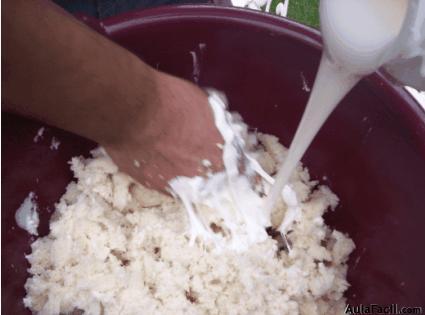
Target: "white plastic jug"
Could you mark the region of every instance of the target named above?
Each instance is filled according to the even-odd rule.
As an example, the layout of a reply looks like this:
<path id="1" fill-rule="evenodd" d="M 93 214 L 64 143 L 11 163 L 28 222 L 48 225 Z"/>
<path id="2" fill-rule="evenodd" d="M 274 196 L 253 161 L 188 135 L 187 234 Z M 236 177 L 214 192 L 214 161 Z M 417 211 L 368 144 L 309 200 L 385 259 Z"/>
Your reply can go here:
<path id="1" fill-rule="evenodd" d="M 328 117 L 346 94 L 353 88 L 362 77 L 373 72 L 382 66 L 397 80 L 401 83 L 410 85 L 418 89 L 425 90 L 424 40 L 425 34 L 425 0 L 321 0 L 320 7 L 321 28 L 324 42 L 324 51 L 316 78 L 304 113 L 291 144 L 284 163 L 279 170 L 274 184 L 267 198 L 266 205 L 266 210 L 271 211 L 280 197 L 285 184 L 287 184 L 293 171 L 317 133 Z"/>
<path id="2" fill-rule="evenodd" d="M 425 0 L 321 0 L 320 7 L 321 26 L 325 47 L 325 52 L 330 60 L 337 64 L 342 66 L 352 73 L 363 76 L 372 72 L 383 66 L 387 73 L 404 85 L 409 85 L 420 90 L 425 90 Z"/>

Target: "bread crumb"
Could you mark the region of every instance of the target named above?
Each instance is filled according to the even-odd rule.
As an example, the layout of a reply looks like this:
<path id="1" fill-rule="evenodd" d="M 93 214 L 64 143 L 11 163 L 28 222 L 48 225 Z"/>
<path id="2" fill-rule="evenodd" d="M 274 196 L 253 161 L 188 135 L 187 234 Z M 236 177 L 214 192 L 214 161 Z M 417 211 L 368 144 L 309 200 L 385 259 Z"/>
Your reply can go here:
<path id="1" fill-rule="evenodd" d="M 281 234 L 276 228 L 268 228 L 267 239 L 240 253 L 227 249 L 218 250 L 213 241 L 197 239 L 193 246 L 189 244 L 189 221 L 184 207 L 180 201 L 136 183 L 127 175 L 120 173 L 109 157 L 98 150 L 91 159 L 73 158 L 70 164 L 77 181 L 69 184 L 65 193 L 57 205 L 50 223 L 50 233 L 31 244 L 32 253 L 26 257 L 31 265 L 25 288 L 27 293 L 23 303 L 34 312 L 42 314 L 66 314 L 77 310 L 89 314 L 139 314 L 141 309 L 147 314 L 335 314 L 346 306 L 343 294 L 348 286 L 346 279 L 348 254 L 354 249 L 354 243 L 346 235 L 327 226 L 322 217 L 326 210 L 336 206 L 338 199 L 330 190 L 309 179 L 308 172 L 300 165 L 290 182 L 295 194 L 289 197 L 300 199 L 288 206 L 282 202 L 279 207 L 282 221 L 290 206 L 299 207 L 285 226 L 285 234 Z M 207 225 L 217 236 L 228 237 L 231 232 L 224 227 L 213 209 L 199 208 Z M 265 148 L 259 155 L 267 155 L 266 160 L 273 160 L 272 170 L 280 163 L 276 154 L 286 150 L 273 137 L 264 135 Z"/>
<path id="2" fill-rule="evenodd" d="M 205 166 L 203 167 L 208 168 L 212 166 L 211 160 L 210 162 L 208 159 L 203 159 L 201 162 L 202 166 Z"/>
<path id="3" fill-rule="evenodd" d="M 17 210 L 15 214 L 15 219 L 18 226 L 33 235 L 38 235 L 37 229 L 39 224 L 38 205 L 36 201 L 36 196 L 34 192 L 30 192 Z"/>
<path id="4" fill-rule="evenodd" d="M 58 150 L 59 147 L 61 143 L 56 137 L 52 137 L 50 146 L 50 150 Z"/>

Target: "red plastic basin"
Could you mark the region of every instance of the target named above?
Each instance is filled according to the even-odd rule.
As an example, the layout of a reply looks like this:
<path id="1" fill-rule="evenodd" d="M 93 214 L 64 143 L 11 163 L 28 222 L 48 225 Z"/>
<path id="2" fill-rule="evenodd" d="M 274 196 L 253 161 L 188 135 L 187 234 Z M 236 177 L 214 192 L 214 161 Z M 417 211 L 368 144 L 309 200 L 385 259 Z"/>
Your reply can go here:
<path id="1" fill-rule="evenodd" d="M 402 89 L 394 86 L 380 74 L 374 74 L 361 82 L 344 100 L 327 122 L 303 159 L 314 178 L 321 179 L 342 199 L 337 209 L 327 215 L 327 223 L 351 235 L 358 247 L 351 256 L 348 279 L 352 286 L 346 294 L 350 303 L 397 303 L 405 305 L 425 305 L 425 114 L 416 102 Z M 252 127 L 278 136 L 285 145 L 289 144 L 304 109 L 309 93 L 303 90 L 303 76 L 311 87 L 318 66 L 321 50 L 319 32 L 285 19 L 249 11 L 230 8 L 182 6 L 158 8 L 124 15 L 100 22 L 96 28 L 118 43 L 129 49 L 154 67 L 193 81 L 193 63 L 191 51 L 196 52 L 200 66 L 199 85 L 223 90 L 228 96 L 232 109 L 238 111 Z M 34 143 L 33 138 L 42 123 L 3 113 L 2 132 L 2 304 L 8 314 L 29 314 L 22 302 L 28 265 L 24 257 L 30 250 L 31 237 L 15 225 L 14 213 L 31 190 L 37 194 L 41 215 L 41 235 L 48 234 L 48 220 L 57 201 L 72 178 L 67 162 L 73 155 L 86 154 L 94 144 L 75 135 L 50 127 L 41 141 Z M 62 141 L 58 151 L 49 150 L 52 135 Z"/>

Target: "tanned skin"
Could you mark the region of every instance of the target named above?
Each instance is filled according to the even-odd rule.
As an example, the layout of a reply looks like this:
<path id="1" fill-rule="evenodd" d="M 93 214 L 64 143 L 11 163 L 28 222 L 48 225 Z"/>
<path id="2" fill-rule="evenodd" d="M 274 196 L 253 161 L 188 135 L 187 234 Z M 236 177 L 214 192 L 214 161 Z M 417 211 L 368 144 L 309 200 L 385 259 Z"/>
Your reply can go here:
<path id="1" fill-rule="evenodd" d="M 34 118 L 93 140 L 103 146 L 119 168 L 140 182 L 157 189 L 164 190 L 169 179 L 179 175 L 190 176 L 199 175 L 201 171 L 201 159 L 209 159 L 216 169 L 222 168 L 221 151 L 216 144 L 223 141 L 214 124 L 213 115 L 204 92 L 193 84 L 153 69 L 130 52 L 90 29 L 54 4 L 45 0 L 3 0 L 2 5 L 2 109 Z M 140 162 L 140 167 L 136 167 L 134 160 Z"/>

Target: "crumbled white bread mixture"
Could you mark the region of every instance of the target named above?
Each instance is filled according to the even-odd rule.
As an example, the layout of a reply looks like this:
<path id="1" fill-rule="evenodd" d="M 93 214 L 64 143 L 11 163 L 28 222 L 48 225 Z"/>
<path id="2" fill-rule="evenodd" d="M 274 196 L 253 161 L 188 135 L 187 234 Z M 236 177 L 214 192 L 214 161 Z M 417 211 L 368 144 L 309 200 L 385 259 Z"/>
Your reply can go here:
<path id="1" fill-rule="evenodd" d="M 26 283 L 27 294 L 24 304 L 37 314 L 67 314 L 80 310 L 87 314 L 227 314 L 341 314 L 345 305 L 344 292 L 348 286 L 346 279 L 348 254 L 355 248 L 353 241 L 340 232 L 329 228 L 322 218 L 325 211 L 336 206 L 339 199 L 327 188 L 310 179 L 308 171 L 300 165 L 292 176 L 290 184 L 297 197 L 300 211 L 290 219 L 282 236 L 277 230 L 286 216 L 287 207 L 282 201 L 272 215 L 271 221 L 274 226 L 267 229 L 269 236 L 265 241 L 252 245 L 247 251 L 239 252 L 215 247 L 213 243 L 197 238 L 193 245 L 189 244 L 189 222 L 186 211 L 180 201 L 141 186 L 119 171 L 109 158 L 100 151 L 94 151 L 92 159 L 72 158 L 71 167 L 78 181 L 70 183 L 50 222 L 50 234 L 32 243 L 32 253 L 26 257 L 31 265 L 29 278 Z M 287 152 L 274 136 L 259 134 L 255 157 L 267 173 L 273 175 Z M 227 234 L 216 216 L 209 216 L 207 223 L 214 233 Z"/>
<path id="2" fill-rule="evenodd" d="M 15 221 L 19 227 L 25 230 L 29 233 L 34 235 L 38 235 L 37 229 L 39 224 L 38 205 L 36 201 L 36 196 L 34 192 L 30 192 L 17 210 L 15 214 Z"/>

